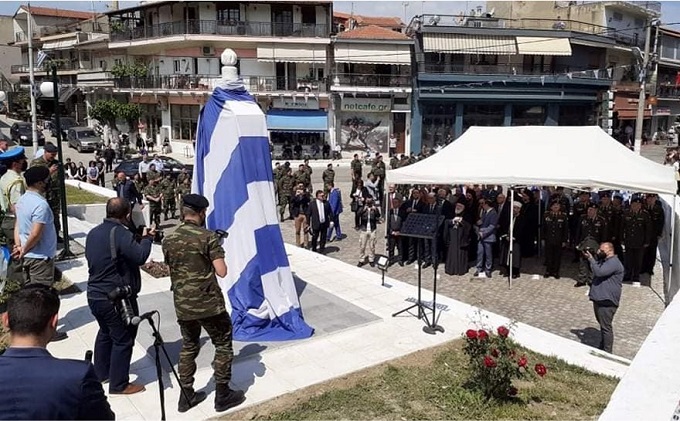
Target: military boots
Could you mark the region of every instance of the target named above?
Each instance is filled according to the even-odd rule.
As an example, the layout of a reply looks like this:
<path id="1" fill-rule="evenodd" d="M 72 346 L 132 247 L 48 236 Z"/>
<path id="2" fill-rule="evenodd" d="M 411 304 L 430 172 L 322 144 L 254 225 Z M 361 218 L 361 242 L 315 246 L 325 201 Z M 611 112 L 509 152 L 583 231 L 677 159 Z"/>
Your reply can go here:
<path id="1" fill-rule="evenodd" d="M 235 391 L 231 389 L 228 384 L 216 384 L 215 409 L 218 412 L 222 412 L 239 405 L 245 401 L 245 395 L 243 391 Z"/>
<path id="2" fill-rule="evenodd" d="M 194 392 L 192 388 L 185 388 L 181 391 L 178 406 L 178 412 L 183 413 L 187 411 L 200 403 L 205 400 L 207 396 L 205 392 Z M 184 397 L 187 396 L 188 400 Z"/>

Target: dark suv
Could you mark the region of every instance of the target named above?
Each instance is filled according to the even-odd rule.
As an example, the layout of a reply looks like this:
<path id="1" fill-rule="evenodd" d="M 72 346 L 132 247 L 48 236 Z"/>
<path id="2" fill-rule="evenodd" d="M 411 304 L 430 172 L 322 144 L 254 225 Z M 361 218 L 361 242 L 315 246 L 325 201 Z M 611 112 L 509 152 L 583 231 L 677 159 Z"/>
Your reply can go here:
<path id="1" fill-rule="evenodd" d="M 12 125 L 10 129 L 10 136 L 12 141 L 21 146 L 33 146 L 32 124 L 27 122 L 17 122 Z M 42 132 L 38 130 L 38 146 L 44 146 L 45 142 L 45 138 Z"/>

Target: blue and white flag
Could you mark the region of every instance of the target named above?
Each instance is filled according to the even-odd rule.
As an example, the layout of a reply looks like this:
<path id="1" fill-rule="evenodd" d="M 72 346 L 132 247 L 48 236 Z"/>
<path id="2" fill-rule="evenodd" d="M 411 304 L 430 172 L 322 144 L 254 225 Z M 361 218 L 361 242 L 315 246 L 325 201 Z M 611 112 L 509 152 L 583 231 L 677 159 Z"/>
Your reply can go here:
<path id="1" fill-rule="evenodd" d="M 35 64 L 35 67 L 38 68 L 42 67 L 42 66 L 44 62 L 48 57 L 48 56 L 43 50 L 39 50 L 37 56 Z"/>
<path id="2" fill-rule="evenodd" d="M 242 341 L 276 341 L 308 338 L 314 331 L 304 320 L 277 217 L 267 128 L 264 114 L 240 81 L 217 87 L 200 113 L 197 132 L 194 174 L 192 191 L 205 196 L 209 201 L 206 225 L 209 229 L 222 229 L 230 234 L 223 242 L 229 274 L 220 283 L 230 309 L 233 325 L 234 339 Z"/>

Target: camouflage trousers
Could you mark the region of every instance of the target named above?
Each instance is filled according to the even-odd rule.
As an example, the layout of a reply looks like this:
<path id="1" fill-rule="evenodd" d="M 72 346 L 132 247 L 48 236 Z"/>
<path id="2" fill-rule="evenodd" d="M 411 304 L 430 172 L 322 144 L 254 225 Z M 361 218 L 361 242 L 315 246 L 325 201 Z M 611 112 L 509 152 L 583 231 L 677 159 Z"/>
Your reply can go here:
<path id="1" fill-rule="evenodd" d="M 169 212 L 171 215 L 175 215 L 177 211 L 177 205 L 176 200 L 173 196 L 172 198 L 166 199 L 165 198 L 164 209 L 163 211 L 166 217 L 166 219 Z"/>
<path id="2" fill-rule="evenodd" d="M 25 284 L 25 279 L 22 262 L 19 260 L 11 257 L 7 268 L 7 279 L 15 282 L 21 285 Z M 2 221 L 1 228 L 8 248 L 11 254 L 15 243 L 14 240 L 14 227 L 16 219 L 13 217 L 4 217 Z"/>
<path id="3" fill-rule="evenodd" d="M 200 340 L 201 328 L 205 329 L 208 334 L 215 349 L 213 364 L 215 384 L 228 384 L 231 379 L 231 369 L 233 357 L 232 338 L 232 326 L 229 314 L 225 312 L 215 316 L 196 320 L 178 320 L 182 337 L 182 346 L 179 357 L 178 372 L 182 386 L 193 391 L 194 378 L 197 368 L 195 361 L 200 351 Z"/>
<path id="4" fill-rule="evenodd" d="M 162 212 L 162 208 L 160 205 L 152 204 L 150 206 L 150 224 L 155 224 L 156 228 L 157 227 L 159 226 L 161 221 L 160 216 Z"/>

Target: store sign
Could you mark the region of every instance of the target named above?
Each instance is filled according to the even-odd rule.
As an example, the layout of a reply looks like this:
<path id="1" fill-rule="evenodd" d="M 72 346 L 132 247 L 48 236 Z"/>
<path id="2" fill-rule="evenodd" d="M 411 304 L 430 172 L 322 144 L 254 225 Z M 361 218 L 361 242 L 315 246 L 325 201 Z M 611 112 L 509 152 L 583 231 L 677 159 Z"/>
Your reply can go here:
<path id="1" fill-rule="evenodd" d="M 273 99 L 272 106 L 273 108 L 282 109 L 289 109 L 312 110 L 319 110 L 319 103 L 317 99 L 309 96 L 306 100 L 304 97 L 291 98 L 287 98 L 279 97 Z"/>
<path id="2" fill-rule="evenodd" d="M 387 113 L 391 111 L 392 102 L 391 98 L 348 98 L 346 97 L 341 99 L 341 111 L 344 112 L 369 113 Z"/>

